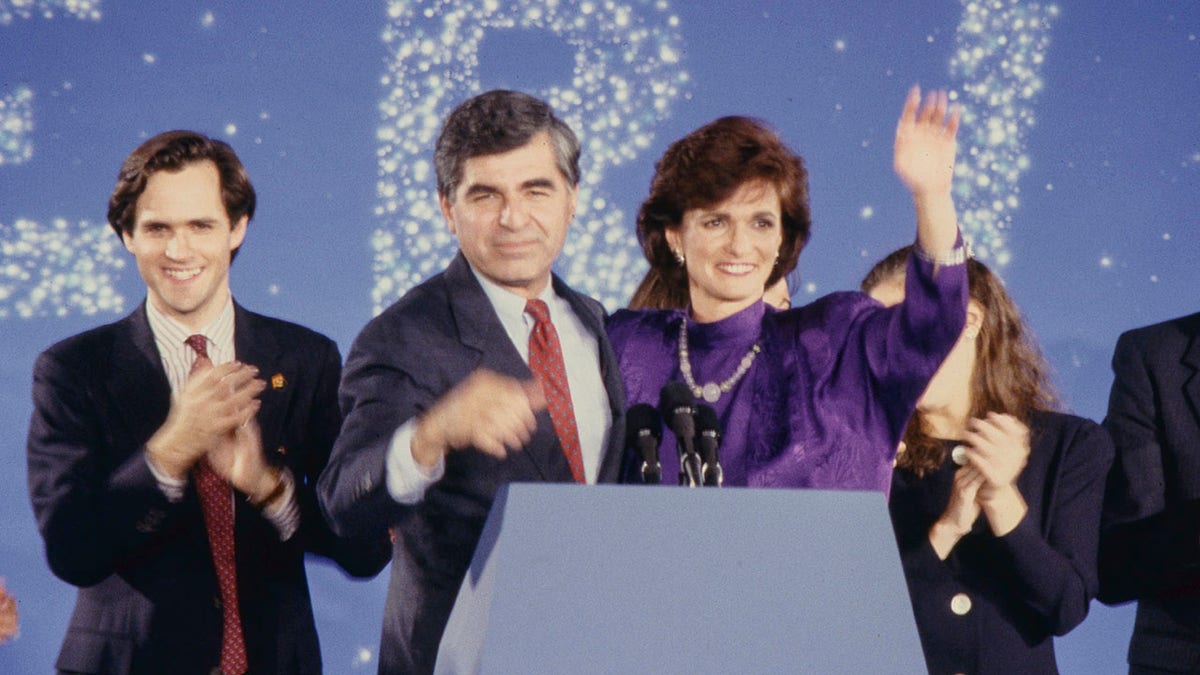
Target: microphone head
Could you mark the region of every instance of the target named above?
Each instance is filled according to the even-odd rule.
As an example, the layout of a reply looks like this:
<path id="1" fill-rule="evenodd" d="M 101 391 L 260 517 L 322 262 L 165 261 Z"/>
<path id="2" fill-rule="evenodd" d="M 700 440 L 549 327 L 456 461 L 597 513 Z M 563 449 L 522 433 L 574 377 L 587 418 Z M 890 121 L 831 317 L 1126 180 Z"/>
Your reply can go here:
<path id="1" fill-rule="evenodd" d="M 720 431 L 720 427 L 718 417 L 715 411 L 712 407 L 705 404 L 698 404 L 696 407 L 696 429 L 698 434 L 703 434 L 709 431 L 719 437 Z"/>
<path id="2" fill-rule="evenodd" d="M 629 409 L 626 416 L 626 447 L 635 447 L 638 438 L 647 432 L 660 442 L 662 435 L 662 420 L 657 410 L 651 405 L 644 403 L 639 403 Z"/>
<path id="3" fill-rule="evenodd" d="M 659 405 L 658 410 L 664 419 L 669 419 L 681 408 L 687 407 L 689 413 L 694 413 L 694 397 L 690 388 L 684 383 L 676 381 L 667 384 L 660 391 Z"/>

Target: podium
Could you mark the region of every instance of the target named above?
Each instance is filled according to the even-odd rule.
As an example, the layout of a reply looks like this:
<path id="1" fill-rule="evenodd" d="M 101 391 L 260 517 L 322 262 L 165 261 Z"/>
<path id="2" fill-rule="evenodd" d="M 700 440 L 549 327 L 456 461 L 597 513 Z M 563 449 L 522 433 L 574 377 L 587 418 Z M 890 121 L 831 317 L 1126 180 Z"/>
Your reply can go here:
<path id="1" fill-rule="evenodd" d="M 540 484 L 510 484 L 498 492 L 439 648 L 437 673 L 923 673 L 925 666 L 883 494 L 872 492 Z"/>

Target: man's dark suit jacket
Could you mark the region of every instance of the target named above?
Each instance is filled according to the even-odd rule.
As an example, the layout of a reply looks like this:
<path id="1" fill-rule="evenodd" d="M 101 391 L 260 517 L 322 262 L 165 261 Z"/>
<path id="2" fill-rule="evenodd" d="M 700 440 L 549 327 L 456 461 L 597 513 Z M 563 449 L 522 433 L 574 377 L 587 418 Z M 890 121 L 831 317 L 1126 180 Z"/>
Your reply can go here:
<path id="1" fill-rule="evenodd" d="M 420 504 L 405 506 L 392 500 L 385 483 L 385 460 L 393 432 L 404 422 L 417 416 L 478 367 L 526 380 L 533 376 L 508 336 L 477 279 L 460 253 L 444 272 L 419 285 L 365 326 L 348 356 L 340 394 L 345 421 L 318 493 L 336 532 L 345 535 L 366 533 L 392 525 L 395 533 L 392 573 L 382 630 L 380 673 L 420 673 L 432 670 L 444 628 L 498 487 L 509 482 L 547 481 L 568 482 L 573 478 L 546 411 L 537 414 L 537 431 L 524 449 L 500 460 L 473 449 L 448 453 L 444 477 L 429 488 Z M 594 300 L 575 293 L 555 277 L 553 286 L 598 339 L 602 372 L 614 419 L 599 474 L 600 481 L 615 482 L 618 476 L 623 433 L 623 396 L 615 358 L 603 329 L 604 310 Z"/>
<path id="2" fill-rule="evenodd" d="M 1130 665 L 1200 673 L 1200 313 L 1127 332 L 1119 338 L 1113 360 L 1114 380 L 1105 425 L 1112 436 L 1117 451 L 1106 494 L 1100 554 L 1100 600 L 1110 603 L 1138 600 L 1137 616 L 1129 650 Z"/>
<path id="3" fill-rule="evenodd" d="M 50 567 L 59 578 L 79 587 L 75 609 L 56 665 L 59 670 L 86 673 L 209 673 L 219 660 L 223 620 L 216 577 L 197 493 L 190 483 L 181 502 L 168 502 L 144 460 L 144 444 L 166 419 L 172 392 L 142 306 L 124 319 L 56 343 L 39 357 L 34 368 L 33 411 L 27 446 L 29 489 Z M 341 421 L 335 398 L 341 360 L 334 342 L 300 326 L 254 314 L 235 306 L 235 349 L 238 360 L 255 365 L 269 382 L 258 417 L 269 462 L 291 469 L 301 514 L 299 530 L 286 543 L 266 517 L 235 492 L 235 538 L 239 603 L 251 673 L 319 673 L 320 654 L 303 562 L 305 550 L 333 557 L 351 574 L 370 577 L 387 564 L 387 540 L 350 542 L 335 540 L 317 508 L 313 485 L 327 458 Z"/>

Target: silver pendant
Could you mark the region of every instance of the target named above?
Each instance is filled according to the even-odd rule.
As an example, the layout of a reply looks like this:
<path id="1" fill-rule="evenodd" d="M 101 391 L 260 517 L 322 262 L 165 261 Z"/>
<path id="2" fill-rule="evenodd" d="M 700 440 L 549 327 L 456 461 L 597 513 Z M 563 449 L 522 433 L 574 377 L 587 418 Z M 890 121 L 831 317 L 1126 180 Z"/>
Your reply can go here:
<path id="1" fill-rule="evenodd" d="M 704 400 L 710 403 L 715 403 L 720 397 L 722 393 L 719 385 L 715 383 L 711 382 L 704 385 L 702 389 L 702 396 Z"/>

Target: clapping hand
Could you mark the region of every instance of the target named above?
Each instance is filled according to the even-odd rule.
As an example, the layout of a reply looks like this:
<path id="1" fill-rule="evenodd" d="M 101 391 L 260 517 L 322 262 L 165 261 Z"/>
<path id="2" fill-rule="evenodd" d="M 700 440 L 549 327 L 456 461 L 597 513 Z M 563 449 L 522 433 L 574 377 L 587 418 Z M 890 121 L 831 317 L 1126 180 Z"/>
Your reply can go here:
<path id="1" fill-rule="evenodd" d="M 1016 482 L 1027 462 L 1031 450 L 1029 428 L 1009 414 L 989 413 L 985 417 L 970 419 L 964 439 L 969 447 L 966 453 L 967 466 L 980 474 L 982 481 L 976 498 L 997 537 L 1002 536 L 1016 527 L 1027 510 L 1024 500 L 1016 486 Z"/>

